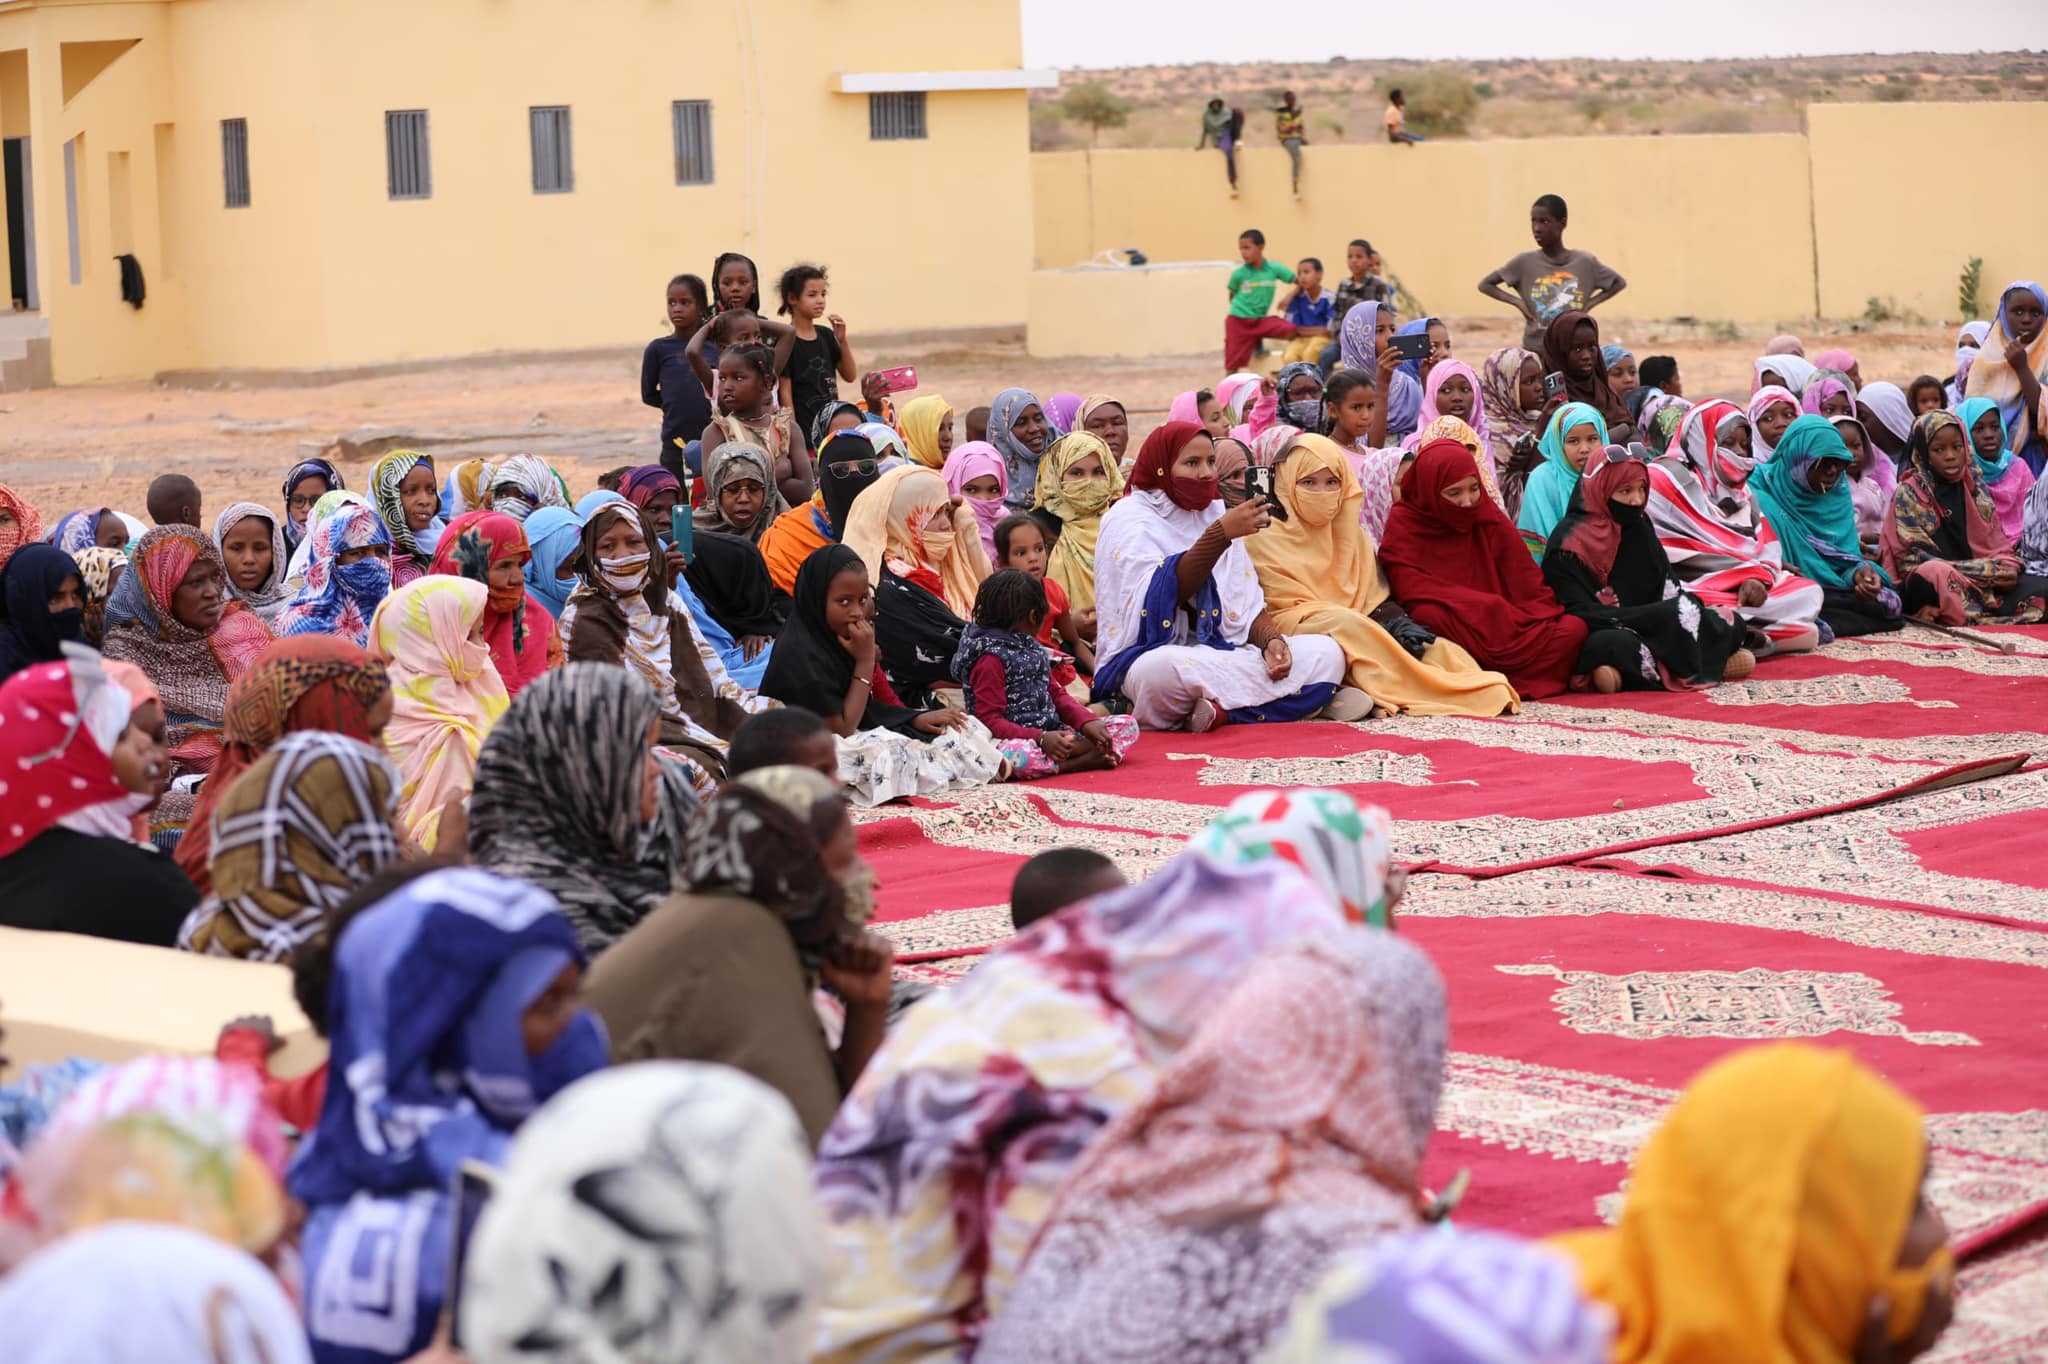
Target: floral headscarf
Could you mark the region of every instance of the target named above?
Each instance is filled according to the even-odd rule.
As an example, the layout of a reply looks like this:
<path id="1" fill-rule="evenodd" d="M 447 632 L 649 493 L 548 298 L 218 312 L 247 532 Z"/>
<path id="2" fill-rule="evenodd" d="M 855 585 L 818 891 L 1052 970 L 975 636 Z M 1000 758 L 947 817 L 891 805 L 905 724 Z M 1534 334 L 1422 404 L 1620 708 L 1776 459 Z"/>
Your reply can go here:
<path id="1" fill-rule="evenodd" d="M 991 570 L 977 529 L 966 516 L 954 515 L 952 533 L 941 544 L 925 538 L 925 525 L 940 509 L 950 507 L 952 495 L 943 477 L 922 466 L 912 465 L 890 470 L 855 500 L 840 542 L 862 556 L 872 583 L 880 583 L 885 565 L 907 579 L 914 574 L 934 575 L 942 590 L 938 593 L 955 615 L 971 619 L 974 597 Z"/>
<path id="2" fill-rule="evenodd" d="M 836 782 L 808 769 L 777 767 L 752 772 L 725 787 L 691 818 L 681 876 L 683 886 L 697 894 L 735 894 L 760 904 L 782 922 L 808 975 L 814 978 L 821 963 L 859 931 L 848 919 L 845 892 L 825 867 L 820 847 L 839 822 L 847 818 L 845 801 Z M 775 774 L 763 782 L 760 772 Z"/>
<path id="3" fill-rule="evenodd" d="M 1536 353 L 1516 346 L 1511 346 L 1490 353 L 1482 364 L 1480 393 L 1490 447 L 1497 468 L 1507 468 L 1515 443 L 1524 435 L 1540 435 L 1540 409 L 1525 409 L 1520 406 L 1520 374 L 1524 365 L 1532 359 L 1541 367 L 1542 359 Z"/>
<path id="4" fill-rule="evenodd" d="M 403 778 L 398 811 L 400 828 L 425 850 L 435 849 L 443 804 L 451 797 L 470 793 L 479 747 L 510 701 L 487 646 L 470 637 L 489 605 L 486 585 L 466 577 L 431 575 L 393 593 L 378 608 L 371 627 L 373 655 L 385 661 L 391 678 L 395 712 L 383 739 Z"/>
<path id="5" fill-rule="evenodd" d="M 1034 495 L 1038 504 L 1062 520 L 1062 533 L 1051 549 L 1046 576 L 1062 586 L 1076 612 L 1094 607 L 1095 555 L 1103 514 L 1123 492 L 1123 478 L 1116 459 L 1102 439 L 1084 430 L 1076 430 L 1053 444 L 1042 461 Z M 1067 480 L 1066 471 L 1091 454 L 1102 465 L 1102 477 Z"/>
<path id="6" fill-rule="evenodd" d="M 326 515 L 309 538 L 310 549 L 304 582 L 277 619 L 276 632 L 279 637 L 310 633 L 338 635 L 362 646 L 368 643 L 370 618 L 391 588 L 391 566 L 388 557 L 371 555 L 344 565 L 337 562 L 342 552 L 391 544 L 390 532 L 379 515 L 370 507 L 351 502 Z"/>

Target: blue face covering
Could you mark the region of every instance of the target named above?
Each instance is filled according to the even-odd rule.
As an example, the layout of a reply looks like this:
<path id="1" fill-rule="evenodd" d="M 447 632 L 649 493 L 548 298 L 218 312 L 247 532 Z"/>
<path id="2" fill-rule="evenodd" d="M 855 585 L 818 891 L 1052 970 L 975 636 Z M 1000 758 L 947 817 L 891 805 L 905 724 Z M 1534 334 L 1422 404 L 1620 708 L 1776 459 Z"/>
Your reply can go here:
<path id="1" fill-rule="evenodd" d="M 580 547 L 581 522 L 575 514 L 559 508 L 540 508 L 524 524 L 532 556 L 524 567 L 524 578 L 529 591 L 554 616 L 559 617 L 577 583 L 577 579 L 558 577 L 559 566 Z"/>
<path id="2" fill-rule="evenodd" d="M 591 1010 L 585 1009 L 579 1012 L 556 1041 L 529 1061 L 529 1071 L 534 1098 L 537 1103 L 546 1103 L 552 1096 L 584 1076 L 605 1068 L 610 1062 L 610 1046 L 607 1032 L 600 1018 Z"/>

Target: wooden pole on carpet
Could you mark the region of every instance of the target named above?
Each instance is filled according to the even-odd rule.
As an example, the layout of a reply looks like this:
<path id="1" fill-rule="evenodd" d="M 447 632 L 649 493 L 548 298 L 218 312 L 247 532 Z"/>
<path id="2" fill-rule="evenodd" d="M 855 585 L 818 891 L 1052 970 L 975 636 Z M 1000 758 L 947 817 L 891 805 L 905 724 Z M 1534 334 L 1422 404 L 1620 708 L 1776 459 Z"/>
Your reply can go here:
<path id="1" fill-rule="evenodd" d="M 1991 649 L 2003 655 L 2013 655 L 2016 651 L 2016 645 L 2013 641 L 1993 638 L 1936 622 L 1923 620 L 1912 616 L 1902 617 L 1906 623 Z"/>

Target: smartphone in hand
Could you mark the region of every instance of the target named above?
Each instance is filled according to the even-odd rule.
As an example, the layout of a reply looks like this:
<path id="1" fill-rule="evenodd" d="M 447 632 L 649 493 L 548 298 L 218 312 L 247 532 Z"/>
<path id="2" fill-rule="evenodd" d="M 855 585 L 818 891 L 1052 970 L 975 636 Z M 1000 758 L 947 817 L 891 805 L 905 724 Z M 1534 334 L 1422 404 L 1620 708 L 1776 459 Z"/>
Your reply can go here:
<path id="1" fill-rule="evenodd" d="M 1400 335 L 1389 337 L 1389 344 L 1406 360 L 1424 361 L 1430 355 L 1432 347 L 1430 339 L 1426 334 Z"/>
<path id="2" fill-rule="evenodd" d="M 496 1170 L 480 1161 L 470 1159 L 462 1161 L 452 1179 L 449 1227 L 449 1266 L 444 1308 L 449 1324 L 449 1344 L 461 1349 L 460 1309 L 463 1292 L 463 1278 L 471 1236 L 496 1186 Z"/>
<path id="3" fill-rule="evenodd" d="M 916 389 L 919 383 L 916 366 L 902 366 L 876 372 L 883 382 L 884 391 L 892 394 Z"/>
<path id="4" fill-rule="evenodd" d="M 1565 392 L 1566 380 L 1565 375 L 1561 372 L 1550 372 L 1545 375 L 1543 380 L 1546 399 L 1553 398 L 1560 396 Z"/>
<path id="5" fill-rule="evenodd" d="M 1284 521 L 1289 519 L 1287 512 L 1274 491 L 1274 471 L 1269 467 L 1248 465 L 1243 474 L 1246 500 L 1263 499 L 1267 504 L 1270 516 L 1275 520 Z"/>
<path id="6" fill-rule="evenodd" d="M 682 553 L 686 561 L 691 557 L 693 546 L 693 528 L 691 511 L 685 502 L 680 501 L 670 511 L 670 538 L 672 546 Z"/>

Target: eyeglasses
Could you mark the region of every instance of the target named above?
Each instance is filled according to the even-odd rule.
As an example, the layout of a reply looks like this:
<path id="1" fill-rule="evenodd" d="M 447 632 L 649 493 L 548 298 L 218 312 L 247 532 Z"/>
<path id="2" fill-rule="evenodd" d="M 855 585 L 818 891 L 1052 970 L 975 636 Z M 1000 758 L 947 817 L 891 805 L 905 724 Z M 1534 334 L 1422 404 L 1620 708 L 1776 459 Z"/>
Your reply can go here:
<path id="1" fill-rule="evenodd" d="M 837 477 L 870 476 L 877 472 L 878 462 L 872 458 L 831 464 L 827 466 L 828 472 Z"/>

